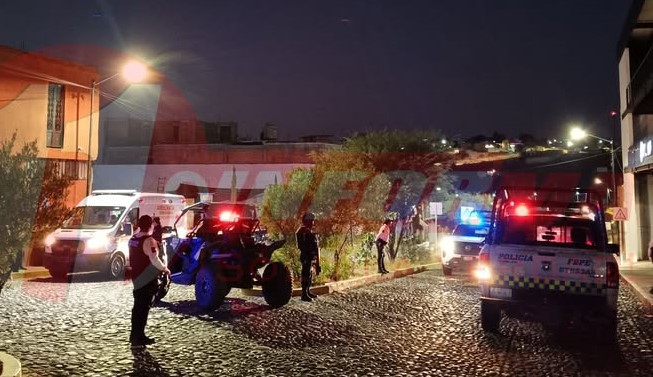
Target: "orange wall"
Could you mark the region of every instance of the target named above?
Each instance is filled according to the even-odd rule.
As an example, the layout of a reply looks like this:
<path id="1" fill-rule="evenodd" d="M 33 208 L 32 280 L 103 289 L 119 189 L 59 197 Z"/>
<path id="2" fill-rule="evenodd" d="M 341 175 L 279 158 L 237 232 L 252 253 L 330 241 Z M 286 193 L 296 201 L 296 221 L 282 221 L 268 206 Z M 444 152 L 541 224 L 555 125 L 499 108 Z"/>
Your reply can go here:
<path id="1" fill-rule="evenodd" d="M 17 137 L 15 148 L 19 148 L 26 142 L 37 141 L 39 157 L 55 159 L 87 160 L 89 148 L 90 87 L 93 80 L 98 80 L 97 71 L 93 68 L 18 50 L 0 46 L 0 112 L 0 142 L 7 140 L 15 133 Z M 47 120 L 48 86 L 50 82 L 64 85 L 64 123 L 62 148 L 47 148 Z M 99 102 L 96 97 L 93 105 L 94 113 L 91 138 L 91 158 L 96 159 L 98 146 L 98 118 Z M 86 180 L 74 182 L 66 202 L 72 206 L 84 197 L 86 188 Z"/>

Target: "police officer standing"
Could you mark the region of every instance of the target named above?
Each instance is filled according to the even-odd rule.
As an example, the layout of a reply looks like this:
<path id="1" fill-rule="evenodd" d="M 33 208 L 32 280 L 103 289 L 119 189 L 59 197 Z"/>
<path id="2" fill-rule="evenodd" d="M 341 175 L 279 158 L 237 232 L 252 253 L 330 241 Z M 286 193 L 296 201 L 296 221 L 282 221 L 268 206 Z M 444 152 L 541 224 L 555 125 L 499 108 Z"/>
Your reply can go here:
<path id="1" fill-rule="evenodd" d="M 296 232 L 297 245 L 300 251 L 300 261 L 302 265 L 301 275 L 302 293 L 301 300 L 310 302 L 317 297 L 309 291 L 312 281 L 312 265 L 315 264 L 316 275 L 319 275 L 321 271 L 320 262 L 319 248 L 317 236 L 313 231 L 315 220 L 315 214 L 308 212 L 302 216 L 302 224 Z"/>
<path id="2" fill-rule="evenodd" d="M 139 231 L 133 235 L 129 241 L 129 257 L 131 269 L 131 275 L 134 288 L 133 292 L 134 300 L 134 304 L 132 309 L 130 342 L 132 348 L 142 348 L 148 345 L 155 343 L 155 340 L 146 336 L 144 332 L 149 312 L 153 302 L 154 296 L 158 288 L 157 283 L 157 277 L 162 272 L 167 274 L 171 273 L 158 256 L 158 245 L 150 233 L 152 225 L 152 217 L 143 214 L 138 220 L 138 225 Z"/>

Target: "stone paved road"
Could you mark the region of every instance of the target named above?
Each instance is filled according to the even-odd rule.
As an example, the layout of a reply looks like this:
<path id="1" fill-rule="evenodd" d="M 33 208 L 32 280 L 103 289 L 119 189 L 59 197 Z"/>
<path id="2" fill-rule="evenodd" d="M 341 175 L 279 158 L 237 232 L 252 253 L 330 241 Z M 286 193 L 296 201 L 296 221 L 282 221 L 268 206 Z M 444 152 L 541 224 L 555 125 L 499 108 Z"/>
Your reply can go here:
<path id="1" fill-rule="evenodd" d="M 101 282 L 91 275 L 74 280 L 72 284 L 54 283 L 46 279 L 15 283 L 0 295 L 0 349 L 21 359 L 26 376 L 113 376 L 132 375 L 155 376 L 289 376 L 307 375 L 324 376 L 557 376 L 595 375 L 650 376 L 653 369 L 653 316 L 643 308 L 629 289 L 623 286 L 620 301 L 620 333 L 617 347 L 603 347 L 582 334 L 573 334 L 564 340 L 545 333 L 539 325 L 503 319 L 500 335 L 484 335 L 480 328 L 477 287 L 461 278 L 445 278 L 437 270 L 323 297 L 315 303 L 304 303 L 295 298 L 283 309 L 269 310 L 261 298 L 242 297 L 236 289 L 220 310 L 207 314 L 194 308 L 192 287 L 173 286 L 164 306 L 153 309 L 148 332 L 160 341 L 145 352 L 131 353 L 127 343 L 131 302 L 131 285 L 123 282 Z"/>

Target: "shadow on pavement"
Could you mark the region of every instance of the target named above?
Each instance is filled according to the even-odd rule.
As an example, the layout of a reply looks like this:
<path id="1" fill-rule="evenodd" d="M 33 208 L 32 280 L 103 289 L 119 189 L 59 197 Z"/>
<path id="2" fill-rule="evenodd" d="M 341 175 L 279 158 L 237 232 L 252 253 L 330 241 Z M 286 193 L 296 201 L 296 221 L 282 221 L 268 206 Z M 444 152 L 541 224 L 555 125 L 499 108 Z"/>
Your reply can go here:
<path id="1" fill-rule="evenodd" d="M 548 340 L 550 346 L 563 350 L 575 356 L 576 360 L 583 371 L 590 371 L 594 370 L 603 372 L 607 371 L 609 372 L 620 373 L 628 368 L 626 360 L 619 346 L 618 342 L 612 343 L 607 342 L 602 339 L 594 332 L 589 329 L 588 328 L 568 330 L 563 333 L 551 333 Z"/>
<path id="2" fill-rule="evenodd" d="M 563 332 L 559 332 L 545 331 L 543 341 L 547 346 L 567 353 L 573 357 L 575 363 L 579 369 L 585 372 L 616 373 L 623 373 L 628 367 L 626 360 L 620 348 L 618 343 L 607 343 L 599 338 L 596 333 L 584 328 L 582 329 L 568 329 Z M 514 334 L 505 335 L 501 333 L 484 333 L 482 337 L 484 343 L 493 349 L 500 350 L 509 350 L 515 347 L 515 344 L 521 344 L 524 339 L 517 339 Z"/>
<path id="3" fill-rule="evenodd" d="M 127 375 L 131 376 L 139 377 L 142 376 L 169 376 L 169 374 L 163 370 L 163 369 L 154 357 L 150 353 L 147 349 L 144 348 L 140 349 L 132 349 L 131 351 L 134 358 L 133 364 L 133 368 L 132 372 Z"/>
<path id="4" fill-rule="evenodd" d="M 81 272 L 79 273 L 70 273 L 67 277 L 63 278 L 46 277 L 28 279 L 27 281 L 33 282 L 48 283 L 93 283 L 113 281 L 118 281 L 108 277 L 104 274 L 100 272 Z"/>
<path id="5" fill-rule="evenodd" d="M 332 345 L 332 346 L 349 344 L 360 336 L 356 327 L 345 322 L 335 321 L 326 319 L 319 315 L 288 306 L 277 309 L 272 309 L 268 306 L 238 298 L 227 298 L 224 303 L 216 311 L 205 311 L 197 307 L 195 301 L 189 300 L 174 302 L 161 302 L 157 306 L 179 315 L 187 317 L 194 317 L 204 321 L 220 324 L 228 323 L 233 332 L 246 336 L 250 339 L 266 346 L 278 348 L 299 348 Z"/>
<path id="6" fill-rule="evenodd" d="M 231 298 L 227 297 L 222 305 L 217 309 L 213 311 L 207 311 L 199 308 L 194 300 L 185 300 L 173 302 L 162 301 L 153 306 L 163 308 L 177 314 L 187 317 L 196 317 L 202 320 L 208 321 L 231 322 L 237 318 L 251 314 L 271 310 L 267 305 L 261 305 L 238 298 Z"/>

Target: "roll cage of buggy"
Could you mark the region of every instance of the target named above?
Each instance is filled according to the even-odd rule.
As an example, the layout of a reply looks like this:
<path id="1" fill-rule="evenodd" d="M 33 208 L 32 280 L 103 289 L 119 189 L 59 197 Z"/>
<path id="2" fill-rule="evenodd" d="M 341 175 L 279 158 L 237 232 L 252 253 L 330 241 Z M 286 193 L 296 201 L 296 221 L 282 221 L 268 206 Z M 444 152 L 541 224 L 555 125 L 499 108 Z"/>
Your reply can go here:
<path id="1" fill-rule="evenodd" d="M 173 239 L 172 244 L 175 252 L 168 265 L 173 283 L 185 285 L 195 285 L 196 301 L 201 308 L 209 310 L 215 309 L 221 305 L 231 288 L 251 289 L 255 286 L 261 286 L 265 300 L 272 307 L 280 307 L 288 302 L 292 294 L 292 273 L 282 262 L 271 262 L 273 252 L 285 244 L 285 240 L 271 242 L 257 220 L 255 207 L 249 203 L 219 202 L 199 202 L 184 208 L 172 227 Z"/>

